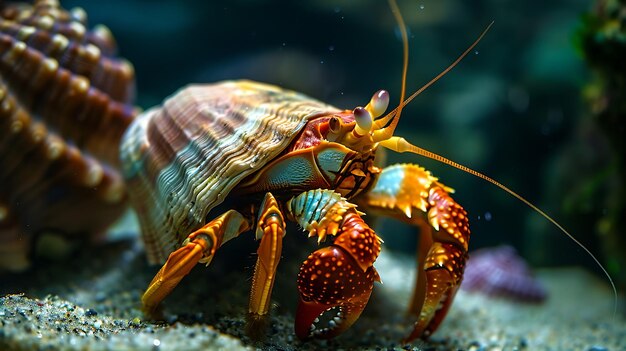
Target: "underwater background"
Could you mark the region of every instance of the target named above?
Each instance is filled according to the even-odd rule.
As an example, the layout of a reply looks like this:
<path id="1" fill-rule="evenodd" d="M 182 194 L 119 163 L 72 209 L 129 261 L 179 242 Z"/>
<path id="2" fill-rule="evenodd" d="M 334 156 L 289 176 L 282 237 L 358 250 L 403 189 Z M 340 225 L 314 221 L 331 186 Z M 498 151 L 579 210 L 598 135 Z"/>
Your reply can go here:
<path id="1" fill-rule="evenodd" d="M 618 316 L 612 318 L 613 296 L 607 281 L 593 259 L 544 218 L 508 194 L 489 183 L 445 165 L 413 155 L 387 154 L 388 162 L 412 162 L 424 166 L 455 191 L 454 198 L 468 211 L 472 233 L 469 251 L 510 244 L 532 268 L 545 296 L 530 304 L 460 291 L 441 329 L 427 342 L 417 341 L 410 347 L 400 342 L 412 325 L 403 315 L 413 286 L 406 272 L 414 272 L 416 229 L 378 222 L 385 246 L 376 266 L 385 284 L 376 284 L 370 304 L 354 327 L 336 340 L 299 342 L 292 332 L 297 294 L 294 286 L 300 262 L 317 246 L 293 230 L 287 237 L 272 301 L 271 323 L 265 340 L 257 344 L 245 336 L 245 314 L 256 245 L 253 240 L 234 240 L 223 247 L 209 268 L 197 267 L 165 301 L 166 323 L 157 325 L 145 320 L 138 301 L 157 268 L 148 266 L 132 219 L 122 221 L 114 231 L 123 234 L 101 247 L 86 249 L 59 263 L 41 259 L 28 272 L 0 276 L 0 348 L 20 350 L 41 349 L 131 349 L 135 350 L 224 349 L 310 349 L 521 350 L 620 350 L 626 347 L 623 295 L 626 287 L 625 160 L 626 72 L 621 63 L 626 55 L 626 3 L 615 0 L 498 1 L 404 0 L 399 2 L 409 32 L 410 56 L 407 93 L 415 91 L 454 61 L 493 20 L 493 26 L 476 48 L 457 67 L 408 105 L 396 133 L 415 144 L 493 177 L 543 209 L 594 253 L 614 278 L 621 297 Z M 109 27 L 118 43 L 120 55 L 134 64 L 137 81 L 137 104 L 146 110 L 185 85 L 229 79 L 250 79 L 280 85 L 344 109 L 366 104 L 377 89 L 389 90 L 392 108 L 399 102 L 403 43 L 386 0 L 271 1 L 267 0 L 229 1 L 61 0 L 64 8 L 83 7 L 92 26 L 101 23 Z"/>
<path id="2" fill-rule="evenodd" d="M 593 36 L 588 19 L 595 6 L 591 1 L 576 0 L 544 2 L 488 1 L 401 1 L 400 6 L 409 31 L 410 49 L 408 92 L 415 91 L 456 59 L 492 20 L 495 24 L 476 49 L 451 72 L 413 101 L 405 110 L 397 133 L 415 144 L 476 169 L 505 184 L 547 212 L 593 252 L 624 283 L 624 240 L 614 218 L 624 214 L 624 201 L 613 197 L 624 192 L 623 170 L 624 150 L 616 147 L 594 121 L 591 96 L 599 85 L 584 55 L 584 35 Z M 105 23 L 117 38 L 121 55 L 134 63 L 137 77 L 137 103 L 144 108 L 159 104 L 162 99 L 188 83 L 244 78 L 281 85 L 347 110 L 367 103 L 374 92 L 382 88 L 391 92 L 391 107 L 399 100 L 402 54 L 399 31 L 386 1 L 158 1 L 158 5 L 150 1 L 62 1 L 64 7 L 82 6 L 89 15 L 90 24 Z M 423 165 L 456 191 L 455 199 L 469 211 L 472 230 L 471 249 L 506 243 L 513 245 L 534 265 L 584 265 L 599 273 L 591 258 L 546 220 L 503 191 L 468 174 L 420 157 L 388 154 L 389 162 L 413 162 Z M 395 233 L 382 233 L 389 248 L 415 248 L 416 237 L 409 228 Z M 609 128 L 624 138 L 624 119 Z M 606 7 L 606 1 L 599 1 L 595 8 Z"/>

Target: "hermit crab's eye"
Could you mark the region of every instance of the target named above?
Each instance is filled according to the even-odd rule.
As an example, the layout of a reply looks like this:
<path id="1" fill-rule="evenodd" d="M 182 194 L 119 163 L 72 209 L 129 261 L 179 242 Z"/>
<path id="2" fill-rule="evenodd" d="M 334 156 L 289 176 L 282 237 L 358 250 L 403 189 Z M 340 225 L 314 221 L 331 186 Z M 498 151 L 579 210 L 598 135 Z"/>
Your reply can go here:
<path id="1" fill-rule="evenodd" d="M 373 96 L 368 104 L 365 109 L 369 111 L 372 117 L 376 118 L 380 116 L 385 112 L 388 107 L 389 101 L 389 93 L 385 90 L 378 90 Z"/>
<path id="2" fill-rule="evenodd" d="M 359 135 L 363 135 L 368 134 L 372 127 L 372 116 L 368 110 L 362 107 L 356 107 L 353 111 L 353 115 L 354 115 L 357 127 L 356 126 L 356 131 Z"/>
<path id="3" fill-rule="evenodd" d="M 339 117 L 333 116 L 333 118 L 332 116 L 328 122 L 329 128 L 329 129 L 331 133 L 339 133 L 341 129 L 341 121 Z"/>

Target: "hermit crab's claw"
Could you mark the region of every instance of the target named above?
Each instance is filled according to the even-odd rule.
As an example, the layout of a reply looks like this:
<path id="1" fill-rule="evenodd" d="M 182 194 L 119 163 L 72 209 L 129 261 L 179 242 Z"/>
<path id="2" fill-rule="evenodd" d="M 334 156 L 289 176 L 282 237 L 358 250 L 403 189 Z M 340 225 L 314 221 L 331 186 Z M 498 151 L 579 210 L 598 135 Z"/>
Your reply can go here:
<path id="1" fill-rule="evenodd" d="M 336 336 L 350 327 L 358 318 L 368 302 L 374 282 L 380 280 L 378 274 L 372 265 L 364 271 L 356 261 L 344 248 L 337 246 L 330 246 L 316 251 L 307 258 L 301 267 L 298 277 L 298 288 L 300 297 L 296 315 L 295 328 L 296 335 L 301 339 L 313 338 L 328 339 Z"/>

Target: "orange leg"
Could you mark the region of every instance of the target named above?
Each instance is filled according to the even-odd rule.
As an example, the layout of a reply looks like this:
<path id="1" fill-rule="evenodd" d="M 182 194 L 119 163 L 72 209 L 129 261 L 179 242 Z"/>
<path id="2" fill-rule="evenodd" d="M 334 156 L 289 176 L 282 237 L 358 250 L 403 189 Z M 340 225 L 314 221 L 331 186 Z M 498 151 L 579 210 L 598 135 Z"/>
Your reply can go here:
<path id="1" fill-rule="evenodd" d="M 408 313 L 416 316 L 420 315 L 425 300 L 427 284 L 427 280 L 425 272 L 421 269 L 423 268 L 430 248 L 433 243 L 432 238 L 432 227 L 424 220 L 418 217 L 413 217 L 412 224 L 419 227 L 420 231 L 416 257 L 416 273 L 415 284 L 412 297 L 408 309 Z"/>
<path id="2" fill-rule="evenodd" d="M 237 236 L 250 228 L 250 223 L 238 212 L 234 210 L 229 210 L 188 236 L 181 248 L 171 253 L 166 262 L 155 276 L 142 296 L 143 309 L 148 315 L 152 314 L 161 301 L 165 298 L 192 269 L 198 262 L 209 264 L 217 249 L 225 242 Z"/>
<path id="3" fill-rule="evenodd" d="M 359 200 L 359 204 L 378 213 L 387 215 L 416 226 L 420 227 L 420 242 L 418 250 L 418 271 L 415 289 L 409 309 L 410 313 L 418 317 L 413 330 L 406 341 L 410 341 L 419 337 L 428 337 L 436 330 L 447 313 L 462 279 L 467 253 L 470 232 L 465 210 L 452 199 L 449 193 L 454 191 L 440 183 L 429 172 L 416 165 L 404 164 L 386 167 L 380 175 L 376 185 Z M 425 212 L 426 217 L 412 217 L 415 212 Z"/>
<path id="4" fill-rule="evenodd" d="M 260 209 L 256 232 L 256 237 L 261 240 L 257 253 L 258 255 L 253 278 L 249 305 L 247 325 L 247 334 L 255 340 L 260 338 L 264 333 L 266 322 L 266 318 L 269 311 L 270 301 L 272 291 L 275 279 L 277 267 L 281 257 L 282 247 L 282 240 L 285 234 L 285 229 L 286 225 L 283 216 L 275 199 L 270 193 L 267 193 Z"/>

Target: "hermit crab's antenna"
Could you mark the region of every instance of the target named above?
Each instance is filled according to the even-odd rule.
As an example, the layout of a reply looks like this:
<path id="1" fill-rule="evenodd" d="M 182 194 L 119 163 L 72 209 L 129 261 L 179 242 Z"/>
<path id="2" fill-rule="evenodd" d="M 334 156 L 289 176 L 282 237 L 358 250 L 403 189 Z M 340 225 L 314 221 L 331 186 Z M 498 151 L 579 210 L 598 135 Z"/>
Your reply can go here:
<path id="1" fill-rule="evenodd" d="M 406 83 L 408 71 L 409 50 L 408 43 L 408 35 L 404 21 L 398 6 L 395 0 L 389 0 L 389 2 L 392 12 L 399 27 L 402 39 L 403 47 L 403 64 L 401 88 L 400 102 L 397 108 L 392 111 L 386 116 L 377 122 L 375 127 L 383 141 L 385 134 L 388 134 L 387 138 L 393 135 L 393 133 L 398 122 L 403 108 L 407 104 L 403 102 L 406 92 Z M 446 73 L 446 71 L 444 71 L 429 84 L 433 83 Z M 384 121 L 387 119 L 391 119 L 391 125 L 387 126 L 388 122 Z M 448 70 L 452 68 L 456 63 L 453 64 Z M 376 133 L 373 140 L 376 141 Z M 429 85 L 427 84 L 424 89 Z"/>
<path id="2" fill-rule="evenodd" d="M 464 58 L 469 54 L 482 39 L 493 25 L 493 21 L 489 24 L 481 34 L 454 62 L 423 86 L 416 91 L 405 100 L 405 92 L 407 72 L 408 62 L 408 41 L 406 38 L 406 29 L 400 13 L 394 0 L 388 0 L 392 4 L 392 8 L 394 15 L 398 21 L 403 39 L 403 49 L 405 52 L 403 56 L 403 74 L 400 103 L 397 108 L 393 110 L 386 115 L 376 120 L 374 128 L 376 130 L 373 137 L 374 141 L 380 141 L 385 140 L 391 137 L 399 121 L 402 109 L 416 97 L 436 82 L 450 71 Z"/>
<path id="3" fill-rule="evenodd" d="M 426 157 L 448 165 L 482 179 L 498 187 L 513 196 L 549 221 L 581 248 L 591 257 L 607 278 L 613 290 L 614 298 L 613 318 L 617 313 L 617 290 L 612 278 L 594 254 L 554 219 L 520 195 L 497 181 L 479 172 L 432 152 L 411 144 L 403 138 L 393 135 L 401 114 L 402 108 L 418 95 L 437 81 L 453 68 L 474 48 L 495 22 L 492 21 L 473 44 L 458 57 L 453 63 L 404 101 L 408 62 L 408 39 L 403 19 L 395 0 L 389 0 L 390 6 L 402 33 L 403 47 L 403 71 L 400 103 L 397 108 L 386 115 L 374 121 L 373 139 L 379 145 L 400 153 L 408 152 Z"/>

